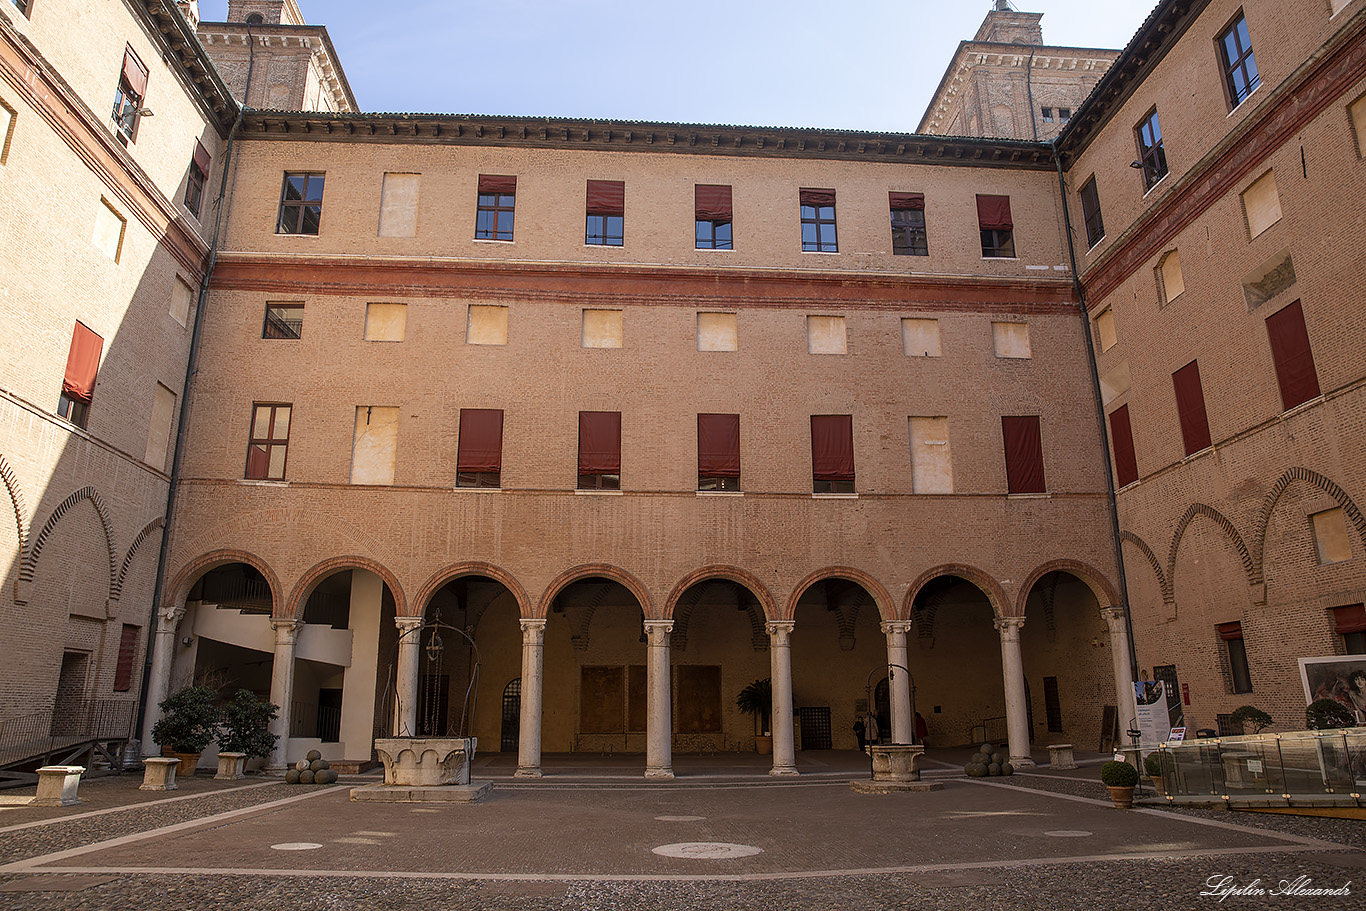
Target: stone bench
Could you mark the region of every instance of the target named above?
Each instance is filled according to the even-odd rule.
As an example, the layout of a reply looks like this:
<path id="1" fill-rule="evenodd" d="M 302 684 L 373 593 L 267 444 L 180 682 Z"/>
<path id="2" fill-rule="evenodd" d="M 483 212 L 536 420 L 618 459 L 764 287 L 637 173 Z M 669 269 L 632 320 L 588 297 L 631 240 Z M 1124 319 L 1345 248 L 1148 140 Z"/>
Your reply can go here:
<path id="1" fill-rule="evenodd" d="M 37 769 L 38 780 L 37 793 L 31 805 L 41 807 L 58 807 L 76 805 L 82 803 L 77 794 L 80 778 L 86 767 L 79 766 L 48 766 Z"/>
<path id="2" fill-rule="evenodd" d="M 1051 744 L 1048 746 L 1051 767 L 1056 770 L 1072 770 L 1078 767 L 1075 761 L 1072 744 Z"/>
<path id="3" fill-rule="evenodd" d="M 177 790 L 176 773 L 180 760 L 166 757 L 151 757 L 143 760 L 145 770 L 143 783 L 139 786 L 139 790 L 158 791 Z"/>

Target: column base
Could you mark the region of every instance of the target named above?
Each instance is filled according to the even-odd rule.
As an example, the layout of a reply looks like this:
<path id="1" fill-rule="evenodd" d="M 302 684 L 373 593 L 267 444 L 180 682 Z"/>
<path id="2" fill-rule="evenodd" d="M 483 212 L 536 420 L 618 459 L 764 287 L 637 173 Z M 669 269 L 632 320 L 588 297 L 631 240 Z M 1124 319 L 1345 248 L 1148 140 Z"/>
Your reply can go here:
<path id="1" fill-rule="evenodd" d="M 1015 769 L 1030 768 L 1034 768 L 1038 766 L 1033 759 L 1028 757 L 1012 757 L 1008 760 Z"/>
<path id="2" fill-rule="evenodd" d="M 644 774 L 645 779 L 660 780 L 670 780 L 675 778 L 675 775 L 671 768 L 647 768 Z"/>
<path id="3" fill-rule="evenodd" d="M 531 767 L 521 768 L 519 767 L 514 775 L 515 778 L 532 779 L 539 779 L 543 777 L 543 771 L 538 767 Z"/>
<path id="4" fill-rule="evenodd" d="M 780 777 L 794 777 L 800 774 L 794 766 L 775 766 L 769 772 L 769 776 Z"/>

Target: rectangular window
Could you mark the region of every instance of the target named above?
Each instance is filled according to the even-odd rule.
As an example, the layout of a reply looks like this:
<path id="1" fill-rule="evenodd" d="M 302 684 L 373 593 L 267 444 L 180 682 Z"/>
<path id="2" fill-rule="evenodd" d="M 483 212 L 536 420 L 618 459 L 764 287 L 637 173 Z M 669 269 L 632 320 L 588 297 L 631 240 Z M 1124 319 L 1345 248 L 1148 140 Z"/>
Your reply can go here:
<path id="1" fill-rule="evenodd" d="M 490 175 L 481 174 L 478 179 L 476 228 L 475 239 L 484 240 L 512 241 L 514 237 L 514 219 L 516 184 L 516 176 Z"/>
<path id="2" fill-rule="evenodd" d="M 1008 488 L 1010 494 L 1046 493 L 1039 416 L 1001 416 Z"/>
<path id="3" fill-rule="evenodd" d="M 941 357 L 941 347 L 939 325 L 938 319 L 914 318 L 902 318 L 903 355 L 907 356 L 920 357 Z"/>
<path id="4" fill-rule="evenodd" d="M 855 489 L 855 478 L 852 435 L 852 415 L 812 415 L 811 420 L 813 493 L 853 493 Z"/>
<path id="5" fill-rule="evenodd" d="M 1260 85 L 1260 80 L 1245 18 L 1241 11 L 1218 40 L 1226 89 L 1231 107 L 1235 107 Z"/>
<path id="6" fill-rule="evenodd" d="M 15 111 L 1 99 L 0 101 L 0 164 L 6 163 L 14 127 Z"/>
<path id="7" fill-rule="evenodd" d="M 267 302 L 262 332 L 262 339 L 301 339 L 302 326 L 304 315 L 304 304 L 300 302 Z"/>
<path id="8" fill-rule="evenodd" d="M 1135 128 L 1135 132 L 1139 155 L 1139 162 L 1143 175 L 1145 191 L 1156 185 L 1168 172 L 1157 113 L 1154 108 Z"/>
<path id="9" fill-rule="evenodd" d="M 173 286 L 169 314 L 183 327 L 187 327 L 191 304 L 194 292 L 188 284 L 177 275 Z"/>
<path id="10" fill-rule="evenodd" d="M 1165 303 L 1169 303 L 1184 292 L 1184 279 L 1179 251 L 1171 250 L 1164 255 L 1159 262 L 1157 272 L 1160 285 L 1160 298 Z"/>
<path id="11" fill-rule="evenodd" d="M 201 214 L 201 209 L 204 190 L 207 181 L 211 163 L 210 155 L 200 142 L 196 140 L 188 173 L 186 193 L 184 203 L 187 209 L 198 218 Z"/>
<path id="12" fill-rule="evenodd" d="M 407 305 L 399 303 L 367 303 L 364 331 L 364 341 L 402 342 L 405 338 Z"/>
<path id="13" fill-rule="evenodd" d="M 149 465 L 159 470 L 165 470 L 170 441 L 170 436 L 175 414 L 176 394 L 159 382 L 155 384 L 147 443 L 145 449 L 144 461 Z"/>
<path id="14" fill-rule="evenodd" d="M 740 491 L 740 419 L 738 414 L 698 414 L 698 491 Z"/>
<path id="15" fill-rule="evenodd" d="M 1359 603 L 1332 609 L 1334 620 L 1334 632 L 1343 638 L 1344 650 L 1345 654 L 1366 654 L 1366 605 Z"/>
<path id="16" fill-rule="evenodd" d="M 1282 215 L 1274 171 L 1268 171 L 1247 188 L 1241 195 L 1248 226 L 1250 238 L 1255 238 L 1280 219 Z"/>
<path id="17" fill-rule="evenodd" d="M 113 692 L 128 692 L 131 687 L 140 627 L 124 624 L 122 626 L 113 687 Z"/>
<path id="18" fill-rule="evenodd" d="M 263 480 L 282 480 L 285 475 L 288 443 L 292 406 L 288 404 L 268 404 L 254 403 L 245 474 L 245 478 Z"/>
<path id="19" fill-rule="evenodd" d="M 1322 565 L 1351 559 L 1352 553 L 1349 534 L 1343 509 L 1339 507 L 1319 512 L 1310 516 L 1318 561 Z"/>
<path id="20" fill-rule="evenodd" d="M 1136 456 L 1128 407 L 1127 403 L 1109 414 L 1110 435 L 1114 458 L 1116 488 L 1121 488 L 1137 480 L 1139 476 L 1136 461 Z"/>
<path id="21" fill-rule="evenodd" d="M 104 340 L 80 322 L 75 322 L 57 410 L 58 415 L 82 428 L 87 428 L 89 407 L 92 402 Z"/>
<path id="22" fill-rule="evenodd" d="M 1068 122 L 1072 115 L 1071 109 L 1065 108 L 1058 108 L 1059 121 L 1064 124 Z"/>
<path id="23" fill-rule="evenodd" d="M 1267 331 L 1284 409 L 1288 410 L 1320 395 L 1320 389 L 1303 313 L 1301 301 L 1297 300 L 1266 319 Z"/>
<path id="24" fill-rule="evenodd" d="M 1101 351 L 1105 352 L 1117 344 L 1117 336 L 1114 318 L 1112 309 L 1108 307 L 1096 316 L 1095 325 Z"/>
<path id="25" fill-rule="evenodd" d="M 621 412 L 579 412 L 578 489 L 620 490 L 621 442 Z"/>
<path id="26" fill-rule="evenodd" d="M 924 197 L 923 193 L 889 192 L 889 202 L 891 222 L 893 255 L 904 255 L 928 256 L 928 248 L 924 208 Z"/>
<path id="27" fill-rule="evenodd" d="M 996 357 L 1001 358 L 1027 359 L 1032 357 L 1028 324 L 1024 322 L 992 322 L 994 350 Z"/>
<path id="28" fill-rule="evenodd" d="M 986 258 L 1014 258 L 1013 227 L 1009 196 L 977 194 L 976 200 L 981 240 L 982 256 Z"/>
<path id="29" fill-rule="evenodd" d="M 14 6 L 23 14 L 27 17 L 30 9 L 32 0 L 11 0 Z"/>
<path id="30" fill-rule="evenodd" d="M 695 185 L 695 245 L 697 249 L 733 249 L 732 220 L 732 187 L 728 185 Z"/>
<path id="31" fill-rule="evenodd" d="M 1105 233 L 1095 176 L 1093 175 L 1081 189 L 1080 196 L 1084 222 L 1087 235 L 1088 247 L 1094 247 L 1103 237 Z"/>
<path id="32" fill-rule="evenodd" d="M 909 422 L 913 494 L 948 494 L 953 492 L 953 476 L 947 417 L 942 416 L 910 417 Z"/>
<path id="33" fill-rule="evenodd" d="M 847 354 L 847 336 L 845 318 L 841 316 L 807 316 L 808 350 L 810 354 Z"/>
<path id="34" fill-rule="evenodd" d="M 697 351 L 738 351 L 738 315 L 733 313 L 698 312 L 697 317 Z"/>
<path id="35" fill-rule="evenodd" d="M 586 201 L 586 244 L 597 245 L 622 246 L 624 241 L 624 181 L 588 180 L 587 184 Z"/>
<path id="36" fill-rule="evenodd" d="M 461 487 L 482 488 L 499 488 L 501 484 L 501 455 L 504 411 L 492 409 L 461 409 L 460 413 L 457 462 L 457 485 Z"/>
<path id="37" fill-rule="evenodd" d="M 382 182 L 378 237 L 412 237 L 416 235 L 418 206 L 421 174 L 412 173 L 384 173 Z"/>
<path id="38" fill-rule="evenodd" d="M 468 309 L 466 343 L 472 345 L 483 345 L 500 346 L 507 345 L 509 316 L 508 307 L 495 305 L 470 305 Z"/>
<path id="39" fill-rule="evenodd" d="M 93 245 L 102 251 L 115 263 L 119 262 L 126 228 L 126 220 L 106 201 L 102 199 L 96 210 L 94 227 L 91 240 Z"/>
<path id="40" fill-rule="evenodd" d="M 1366 157 L 1366 94 L 1351 103 L 1349 107 L 1349 114 L 1356 136 L 1358 157 Z"/>
<path id="41" fill-rule="evenodd" d="M 392 485 L 394 481 L 399 408 L 388 406 L 357 406 L 353 442 L 350 483 L 360 485 Z"/>
<path id="42" fill-rule="evenodd" d="M 319 234 L 325 174 L 308 172 L 285 172 L 284 177 L 276 234 L 315 235 Z"/>
<path id="43" fill-rule="evenodd" d="M 1233 694 L 1251 693 L 1253 689 L 1250 677 L 1250 671 L 1240 622 L 1217 624 L 1216 631 L 1225 648 L 1228 676 L 1227 682 Z"/>
<path id="44" fill-rule="evenodd" d="M 1185 454 L 1189 455 L 1209 447 L 1212 443 L 1197 360 L 1193 361 L 1171 375 L 1184 445 Z"/>
<path id="45" fill-rule="evenodd" d="M 835 189 L 813 189 L 801 188 L 799 192 L 802 246 L 803 252 L 821 252 L 834 253 L 838 252 L 837 244 L 835 202 Z"/>
<path id="46" fill-rule="evenodd" d="M 1054 123 L 1054 117 L 1053 108 L 1049 107 L 1041 107 L 1041 113 L 1042 121 L 1045 123 Z"/>
<path id="47" fill-rule="evenodd" d="M 112 118 L 117 139 L 125 145 L 134 140 L 147 89 L 149 71 L 131 47 L 126 47 L 125 54 L 112 110 Z"/>
<path id="48" fill-rule="evenodd" d="M 585 309 L 582 315 L 581 348 L 621 348 L 623 344 L 623 310 L 601 310 Z"/>

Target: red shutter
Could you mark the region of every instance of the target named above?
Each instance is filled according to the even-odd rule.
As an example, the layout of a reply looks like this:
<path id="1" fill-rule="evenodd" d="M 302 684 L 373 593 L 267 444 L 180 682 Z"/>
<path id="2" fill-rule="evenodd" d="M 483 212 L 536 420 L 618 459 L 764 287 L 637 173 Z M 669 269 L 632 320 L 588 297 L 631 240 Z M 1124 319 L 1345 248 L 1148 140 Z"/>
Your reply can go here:
<path id="1" fill-rule="evenodd" d="M 1139 479 L 1128 407 L 1124 405 L 1109 415 L 1109 419 L 1116 474 L 1116 488 L 1122 487 Z"/>
<path id="2" fill-rule="evenodd" d="M 852 431 L 852 415 L 812 415 L 811 421 L 813 479 L 829 481 L 854 480 L 854 470 Z"/>
<path id="3" fill-rule="evenodd" d="M 614 474 L 620 472 L 620 412 L 579 412 L 579 474 Z"/>
<path id="4" fill-rule="evenodd" d="M 121 635 L 113 688 L 114 692 L 126 692 L 130 690 L 138 637 L 139 627 L 130 625 L 123 625 Z"/>
<path id="5" fill-rule="evenodd" d="M 1193 361 L 1172 375 L 1178 413 L 1186 454 L 1190 455 L 1211 445 L 1211 438 L 1197 361 Z"/>
<path id="6" fill-rule="evenodd" d="M 92 400 L 102 349 L 103 339 L 78 321 L 75 325 L 63 382 L 63 391 L 69 398 L 89 404 Z"/>
<path id="7" fill-rule="evenodd" d="M 1366 632 L 1366 605 L 1359 603 L 1352 605 L 1334 608 L 1334 632 L 1340 635 L 1355 633 Z"/>
<path id="8" fill-rule="evenodd" d="M 588 180 L 587 185 L 587 202 L 586 213 L 591 215 L 624 216 L 624 181 Z"/>
<path id="9" fill-rule="evenodd" d="M 800 205 L 808 206 L 834 206 L 836 197 L 835 189 L 819 189 L 801 188 L 799 192 Z"/>
<path id="10" fill-rule="evenodd" d="M 739 414 L 698 414 L 698 476 L 734 478 L 740 476 Z"/>
<path id="11" fill-rule="evenodd" d="M 516 176 L 480 175 L 478 179 L 478 193 L 485 195 L 515 195 L 516 187 Z"/>
<path id="12" fill-rule="evenodd" d="M 976 202 L 980 228 L 984 230 L 996 229 L 1001 230 L 1010 230 L 1013 226 L 1009 196 L 995 195 L 980 195 L 976 196 Z"/>
<path id="13" fill-rule="evenodd" d="M 1284 409 L 1288 410 L 1319 395 L 1320 391 L 1301 303 L 1297 300 L 1266 319 L 1267 330 Z"/>
<path id="14" fill-rule="evenodd" d="M 193 162 L 206 177 L 209 173 L 211 161 L 211 157 L 209 153 L 197 139 L 193 155 Z"/>
<path id="15" fill-rule="evenodd" d="M 1008 493 L 1046 493 L 1042 454 L 1040 425 L 1038 416 L 1002 416 L 1002 425 L 1008 487 Z"/>
<path id="16" fill-rule="evenodd" d="M 490 409 L 461 409 L 460 414 L 457 462 L 457 470 L 467 472 L 501 472 L 501 453 L 503 422 L 503 411 Z"/>
<path id="17" fill-rule="evenodd" d="M 1220 639 L 1224 641 L 1240 640 L 1244 639 L 1240 621 L 1226 623 L 1218 624 L 1216 629 Z"/>
<path id="18" fill-rule="evenodd" d="M 122 78 L 127 85 L 140 99 L 145 98 L 148 80 L 148 70 L 132 49 L 128 46 L 125 51 L 125 58 L 123 63 Z"/>
<path id="19" fill-rule="evenodd" d="M 695 220 L 724 220 L 732 218 L 732 187 L 728 185 L 695 185 Z"/>
<path id="20" fill-rule="evenodd" d="M 904 210 L 909 209 L 924 210 L 924 193 L 889 192 L 889 208 L 893 210 Z"/>

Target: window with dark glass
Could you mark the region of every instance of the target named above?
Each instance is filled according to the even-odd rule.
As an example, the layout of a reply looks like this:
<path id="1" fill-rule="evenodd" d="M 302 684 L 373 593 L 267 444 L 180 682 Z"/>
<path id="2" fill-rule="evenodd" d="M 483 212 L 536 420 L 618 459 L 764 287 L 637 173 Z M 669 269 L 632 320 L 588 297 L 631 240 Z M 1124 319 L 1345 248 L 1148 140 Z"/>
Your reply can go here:
<path id="1" fill-rule="evenodd" d="M 1013 241 L 1013 225 L 1009 196 L 977 194 L 976 198 L 982 253 L 982 257 L 997 258 L 1015 258 L 1015 249 Z"/>
<path id="2" fill-rule="evenodd" d="M 811 420 L 813 493 L 855 493 L 855 479 L 851 415 L 812 415 Z"/>
<path id="3" fill-rule="evenodd" d="M 733 249 L 732 218 L 732 188 L 728 185 L 695 185 L 695 248 L 700 249 Z"/>
<path id="4" fill-rule="evenodd" d="M 289 431 L 292 408 L 291 404 L 255 403 L 253 411 L 245 473 L 246 479 L 281 480 L 285 475 Z"/>
<path id="5" fill-rule="evenodd" d="M 1101 240 L 1105 233 L 1095 177 L 1094 174 L 1081 189 L 1080 194 L 1084 222 L 1087 235 L 1088 246 L 1093 246 Z"/>
<path id="6" fill-rule="evenodd" d="M 317 235 L 319 232 L 325 175 L 321 173 L 297 172 L 286 172 L 284 178 L 277 228 L 277 234 Z"/>
<path id="7" fill-rule="evenodd" d="M 1041 110 L 1042 121 L 1045 123 L 1053 123 L 1055 118 L 1054 119 L 1053 107 L 1042 107 Z"/>
<path id="8" fill-rule="evenodd" d="M 1219 44 L 1226 88 L 1231 106 L 1236 106 L 1258 87 L 1260 80 L 1245 18 L 1241 11 L 1219 39 Z"/>
<path id="9" fill-rule="evenodd" d="M 137 124 L 146 94 L 148 81 L 148 69 L 129 46 L 126 50 L 112 111 L 112 118 L 119 141 L 126 144 L 135 138 Z"/>
<path id="10" fill-rule="evenodd" d="M 457 486 L 477 488 L 500 488 L 501 453 L 504 411 L 492 409 L 461 409 L 460 414 L 457 460 Z"/>
<path id="11" fill-rule="evenodd" d="M 208 176 L 211 160 L 208 152 L 197 139 L 188 174 L 186 193 L 184 202 L 188 210 L 197 217 L 200 215 L 203 195 Z"/>
<path id="12" fill-rule="evenodd" d="M 698 414 L 698 491 L 740 491 L 740 443 L 738 414 Z"/>
<path id="13" fill-rule="evenodd" d="M 1321 395 L 1301 301 L 1297 300 L 1266 319 L 1266 326 L 1284 409 L 1288 410 Z"/>
<path id="14" fill-rule="evenodd" d="M 305 304 L 301 303 L 291 303 L 269 302 L 266 306 L 262 335 L 263 339 L 300 339 L 301 335 Z"/>
<path id="15" fill-rule="evenodd" d="M 920 193 L 889 192 L 889 198 L 893 251 L 894 255 L 928 256 L 928 249 L 924 210 L 924 196 Z"/>
<path id="16" fill-rule="evenodd" d="M 1355 655 L 1366 654 L 1366 605 L 1359 603 L 1332 608 L 1334 622 L 1334 632 L 1343 638 L 1344 654 Z"/>
<path id="17" fill-rule="evenodd" d="M 1217 632 L 1225 648 L 1228 676 L 1227 683 L 1234 694 L 1251 693 L 1253 689 L 1250 677 L 1250 670 L 1240 621 L 1216 625 Z"/>
<path id="18" fill-rule="evenodd" d="M 837 243 L 835 209 L 835 191 L 831 189 L 803 189 L 799 191 L 802 243 L 802 251 L 837 253 Z"/>
<path id="19" fill-rule="evenodd" d="M 31 5 L 31 0 L 11 0 L 14 6 L 22 13 L 26 16 L 28 16 Z"/>
<path id="20" fill-rule="evenodd" d="M 516 176 L 481 175 L 478 180 L 478 199 L 477 206 L 476 239 L 513 241 Z"/>
<path id="21" fill-rule="evenodd" d="M 1072 114 L 1071 109 L 1065 108 L 1058 108 L 1058 118 L 1061 123 L 1067 123 L 1070 119 Z"/>
<path id="22" fill-rule="evenodd" d="M 1150 189 L 1160 181 L 1168 172 L 1157 112 L 1154 108 L 1135 129 L 1139 153 L 1139 164 L 1143 174 L 1145 190 Z"/>
<path id="23" fill-rule="evenodd" d="M 624 181 L 589 180 L 587 184 L 586 205 L 586 244 L 620 246 L 624 243 Z"/>
<path id="24" fill-rule="evenodd" d="M 89 407 L 92 402 L 104 340 L 83 324 L 77 321 L 74 327 L 57 410 L 59 416 L 82 428 L 87 427 Z"/>
<path id="25" fill-rule="evenodd" d="M 619 412 L 579 412 L 578 488 L 590 490 L 620 490 L 620 470 L 621 416 Z"/>

